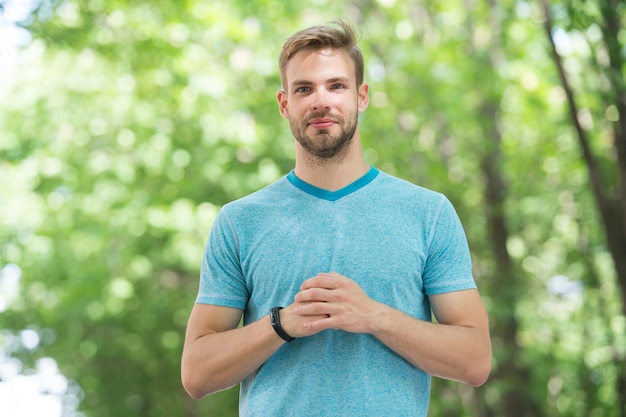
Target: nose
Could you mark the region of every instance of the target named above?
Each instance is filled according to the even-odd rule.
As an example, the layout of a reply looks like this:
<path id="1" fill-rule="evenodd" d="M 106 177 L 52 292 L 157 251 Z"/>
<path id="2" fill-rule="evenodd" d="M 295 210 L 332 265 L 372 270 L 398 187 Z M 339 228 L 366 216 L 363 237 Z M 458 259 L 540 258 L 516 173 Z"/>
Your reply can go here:
<path id="1" fill-rule="evenodd" d="M 311 109 L 317 111 L 330 109 L 331 105 L 331 99 L 330 94 L 325 88 L 320 88 L 316 90 L 312 96 Z"/>

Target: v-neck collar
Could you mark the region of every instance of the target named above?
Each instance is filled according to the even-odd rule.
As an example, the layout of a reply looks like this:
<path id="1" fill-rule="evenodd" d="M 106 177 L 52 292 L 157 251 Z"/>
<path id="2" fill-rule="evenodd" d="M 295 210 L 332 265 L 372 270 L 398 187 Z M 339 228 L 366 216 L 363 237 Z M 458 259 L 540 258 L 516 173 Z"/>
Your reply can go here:
<path id="1" fill-rule="evenodd" d="M 303 191 L 317 198 L 329 201 L 336 201 L 343 197 L 353 193 L 364 187 L 377 177 L 379 170 L 372 166 L 371 165 L 369 171 L 361 177 L 352 183 L 336 191 L 331 191 L 314 186 L 302 180 L 296 176 L 293 170 L 287 175 L 287 178 L 291 184 Z"/>

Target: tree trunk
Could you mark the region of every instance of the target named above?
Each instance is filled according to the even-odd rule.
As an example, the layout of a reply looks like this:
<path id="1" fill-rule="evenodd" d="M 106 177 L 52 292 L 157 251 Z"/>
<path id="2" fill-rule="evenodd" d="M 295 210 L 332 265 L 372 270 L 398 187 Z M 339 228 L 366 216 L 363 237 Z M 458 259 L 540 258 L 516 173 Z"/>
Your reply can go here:
<path id="1" fill-rule="evenodd" d="M 524 386 L 528 383 L 529 371 L 522 358 L 522 352 L 517 342 L 517 335 L 519 327 L 514 308 L 518 303 L 518 294 L 522 293 L 520 283 L 511 258 L 506 248 L 506 244 L 509 236 L 504 210 L 506 188 L 500 167 L 500 131 L 495 121 L 490 128 L 486 130 L 486 135 L 494 140 L 482 161 L 482 169 L 485 181 L 485 186 L 487 222 L 490 241 L 492 245 L 496 264 L 495 278 L 493 288 L 497 288 L 499 304 L 512 307 L 491 316 L 494 334 L 501 336 L 506 347 L 507 355 L 501 359 L 493 374 L 495 379 L 508 381 L 508 389 L 502 393 L 503 399 L 503 406 L 502 415 L 509 417 L 523 417 L 531 415 L 533 400 Z M 485 103 L 485 120 L 497 121 L 498 115 L 495 106 Z"/>
<path id="2" fill-rule="evenodd" d="M 485 91 L 481 109 L 482 130 L 486 139 L 486 148 L 481 157 L 481 166 L 485 187 L 485 207 L 487 228 L 495 262 L 495 269 L 492 290 L 499 300 L 498 305 L 510 307 L 489 312 L 494 338 L 501 338 L 502 352 L 492 376 L 495 380 L 506 381 L 506 389 L 501 391 L 502 398 L 501 409 L 492 411 L 491 415 L 504 415 L 508 417 L 541 417 L 540 407 L 535 406 L 529 390 L 525 389 L 531 372 L 522 357 L 522 350 L 517 343 L 517 336 L 519 329 L 515 308 L 519 301 L 519 294 L 523 293 L 519 276 L 507 248 L 509 236 L 504 206 L 507 195 L 507 190 L 501 166 L 501 136 L 499 107 L 502 99 L 502 92 L 495 87 L 492 91 Z M 475 54 L 484 56 L 482 68 L 495 74 L 503 56 L 503 47 L 499 44 L 501 29 L 501 20 L 497 11 L 499 6 L 492 0 L 490 2 L 488 21 L 492 40 L 487 52 L 479 46 L 472 45 Z"/>
<path id="3" fill-rule="evenodd" d="M 596 156 L 592 153 L 588 136 L 578 120 L 578 108 L 573 91 L 570 85 L 552 35 L 553 25 L 548 0 L 542 0 L 545 15 L 544 26 L 551 48 L 552 56 L 558 72 L 562 86 L 566 94 L 571 119 L 575 128 L 582 155 L 588 169 L 589 178 L 604 230 L 608 248 L 614 263 L 618 285 L 620 289 L 622 313 L 626 316 L 626 88 L 622 72 L 624 61 L 619 35 L 621 29 L 618 8 L 619 0 L 605 0 L 599 2 L 603 21 L 601 25 L 603 40 L 609 59 L 609 66 L 603 69 L 610 86 L 603 95 L 607 106 L 615 106 L 618 116 L 612 127 L 615 152 L 617 160 L 616 177 L 616 186 L 604 180 Z M 617 373 L 616 390 L 620 407 L 620 417 L 626 417 L 626 360 L 615 355 Z"/>

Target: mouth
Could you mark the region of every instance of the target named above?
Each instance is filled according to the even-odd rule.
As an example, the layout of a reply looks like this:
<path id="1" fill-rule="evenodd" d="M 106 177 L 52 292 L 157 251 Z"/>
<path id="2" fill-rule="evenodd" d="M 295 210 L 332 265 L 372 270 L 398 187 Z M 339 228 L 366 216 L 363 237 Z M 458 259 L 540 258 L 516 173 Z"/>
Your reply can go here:
<path id="1" fill-rule="evenodd" d="M 315 129 L 327 129 L 331 127 L 333 125 L 337 123 L 335 120 L 328 118 L 319 118 L 311 120 L 308 124 L 309 126 Z"/>

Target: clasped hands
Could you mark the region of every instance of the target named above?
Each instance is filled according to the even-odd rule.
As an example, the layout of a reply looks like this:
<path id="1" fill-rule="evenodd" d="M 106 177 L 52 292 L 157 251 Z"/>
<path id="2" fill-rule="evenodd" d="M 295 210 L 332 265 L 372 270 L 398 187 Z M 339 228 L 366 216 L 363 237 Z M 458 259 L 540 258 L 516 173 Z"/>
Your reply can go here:
<path id="1" fill-rule="evenodd" d="M 293 303 L 281 311 L 281 319 L 283 327 L 288 334 L 294 337 L 303 337 L 312 335 L 326 329 L 342 330 L 354 333 L 372 333 L 376 322 L 376 318 L 386 306 L 370 298 L 356 282 L 335 272 L 321 273 L 304 281 L 295 297 Z"/>

